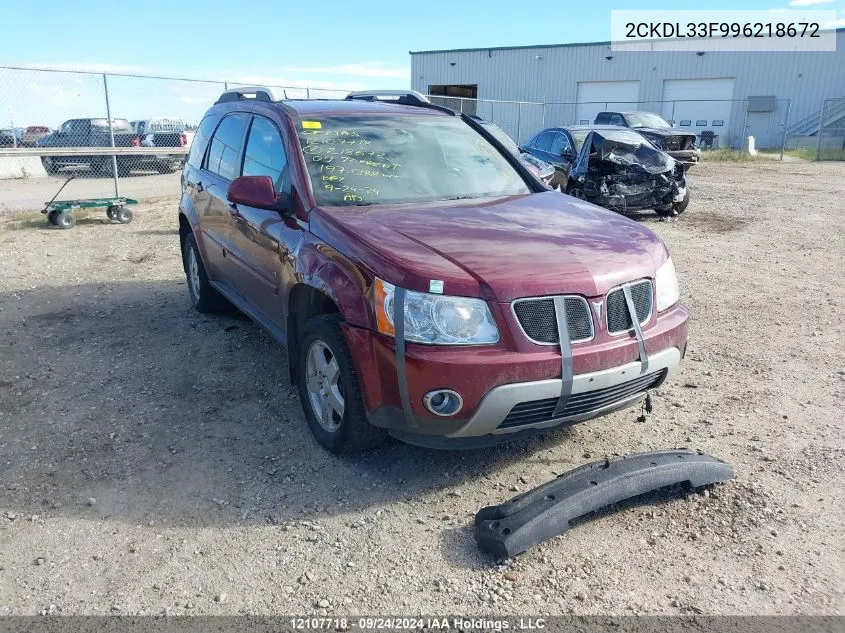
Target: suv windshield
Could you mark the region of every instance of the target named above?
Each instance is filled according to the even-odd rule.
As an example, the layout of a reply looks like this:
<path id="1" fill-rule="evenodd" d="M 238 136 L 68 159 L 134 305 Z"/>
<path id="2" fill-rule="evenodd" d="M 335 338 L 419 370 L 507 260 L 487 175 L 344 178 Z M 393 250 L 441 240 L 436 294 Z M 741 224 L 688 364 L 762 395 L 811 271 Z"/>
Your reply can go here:
<path id="1" fill-rule="evenodd" d="M 480 123 L 491 133 L 491 135 L 495 138 L 510 152 L 517 156 L 521 153 L 516 143 L 500 128 L 494 124 L 487 122 Z"/>
<path id="2" fill-rule="evenodd" d="M 532 191 L 501 153 L 458 117 L 398 115 L 394 116 L 356 116 L 307 118 L 298 122 L 299 136 L 317 204 L 324 205 L 389 204 L 528 194 Z"/>
<path id="3" fill-rule="evenodd" d="M 635 113 L 629 113 L 625 115 L 626 120 L 630 128 L 664 128 L 671 127 L 668 122 L 658 115 L 653 113 L 643 112 L 637 112 Z"/>

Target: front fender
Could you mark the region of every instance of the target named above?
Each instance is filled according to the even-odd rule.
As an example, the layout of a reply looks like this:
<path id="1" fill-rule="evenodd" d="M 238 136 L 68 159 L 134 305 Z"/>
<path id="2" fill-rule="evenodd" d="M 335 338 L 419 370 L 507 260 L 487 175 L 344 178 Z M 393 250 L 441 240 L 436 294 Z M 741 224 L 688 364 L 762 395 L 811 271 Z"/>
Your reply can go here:
<path id="1" fill-rule="evenodd" d="M 372 326 L 373 319 L 370 299 L 373 276 L 330 246 L 323 243 L 310 242 L 303 245 L 298 254 L 302 282 L 328 296 L 337 306 L 347 323 L 359 327 L 368 328 Z"/>

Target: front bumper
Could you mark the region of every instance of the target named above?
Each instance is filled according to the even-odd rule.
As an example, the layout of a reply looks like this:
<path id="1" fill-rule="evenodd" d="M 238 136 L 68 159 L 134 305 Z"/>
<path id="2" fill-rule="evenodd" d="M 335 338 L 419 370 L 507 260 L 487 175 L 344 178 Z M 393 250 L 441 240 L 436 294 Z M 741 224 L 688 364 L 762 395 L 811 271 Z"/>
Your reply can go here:
<path id="1" fill-rule="evenodd" d="M 509 384 L 494 388 L 485 396 L 471 418 L 449 437 L 470 437 L 491 434 L 505 434 L 530 429 L 545 428 L 568 423 L 572 424 L 604 415 L 634 405 L 645 397 L 647 388 L 635 388 L 632 393 L 617 390 L 618 398 L 613 398 L 613 388 L 632 383 L 633 388 L 641 385 L 636 379 L 641 375 L 641 363 L 637 361 L 598 372 L 575 375 L 572 382 L 571 399 L 581 394 L 606 394 L 607 404 L 579 412 L 538 422 L 519 423 L 508 426 L 502 426 L 516 406 L 526 404 L 533 405 L 535 413 L 542 406 L 541 401 L 556 400 L 561 392 L 562 380 L 557 378 L 539 381 Z M 682 351 L 673 347 L 649 357 L 647 376 L 655 375 L 653 381 L 642 383 L 652 389 L 660 384 L 680 366 Z M 533 419 L 529 410 L 515 421 Z M 594 395 L 597 404 L 599 396 Z M 576 399 L 579 403 L 585 399 Z"/>
<path id="2" fill-rule="evenodd" d="M 637 338 L 633 335 L 611 335 L 599 326 L 590 342 L 572 344 L 573 383 L 570 398 L 560 417 L 552 417 L 555 399 L 561 392 L 561 352 L 557 345 L 542 346 L 532 343 L 522 334 L 509 304 L 491 304 L 500 325 L 501 341 L 495 346 L 447 348 L 412 344 L 406 346 L 405 360 L 410 416 L 403 410 L 398 385 L 394 339 L 361 328 L 345 325 L 344 329 L 359 377 L 365 408 L 372 424 L 384 428 L 404 440 L 421 443 L 420 439 L 437 440 L 441 448 L 458 447 L 465 441 L 483 438 L 500 441 L 520 434 L 590 419 L 636 404 L 644 395 L 676 370 L 685 352 L 688 332 L 688 312 L 680 305 L 651 317 L 642 329 L 649 367 L 641 374 Z M 452 417 L 437 417 L 423 406 L 424 395 L 434 389 L 452 389 L 463 397 L 463 408 Z M 524 415 L 526 409 L 536 409 L 535 415 Z"/>
<path id="3" fill-rule="evenodd" d="M 670 156 L 677 161 L 687 166 L 695 164 L 699 162 L 701 153 L 699 148 L 687 150 L 668 150 L 670 151 L 663 150 Z"/>

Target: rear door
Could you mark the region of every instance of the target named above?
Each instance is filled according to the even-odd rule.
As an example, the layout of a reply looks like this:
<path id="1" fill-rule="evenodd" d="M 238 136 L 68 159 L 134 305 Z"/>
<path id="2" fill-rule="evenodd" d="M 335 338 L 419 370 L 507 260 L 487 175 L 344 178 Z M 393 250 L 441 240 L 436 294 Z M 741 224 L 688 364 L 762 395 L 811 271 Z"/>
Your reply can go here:
<path id="1" fill-rule="evenodd" d="M 302 236 L 302 230 L 294 218 L 275 211 L 237 205 L 233 210 L 233 224 L 230 243 L 231 256 L 238 292 L 246 298 L 251 308 L 260 312 L 261 316 L 281 331 L 286 330 L 286 289 L 295 282 L 289 255 Z M 282 133 L 274 122 L 262 115 L 255 115 L 252 120 L 245 145 L 243 165 L 240 174 L 246 176 L 269 176 L 274 182 L 277 193 L 290 193 L 287 153 Z"/>
<path id="2" fill-rule="evenodd" d="M 245 113 L 231 113 L 222 118 L 209 143 L 195 187 L 200 199 L 203 209 L 199 217 L 199 223 L 204 243 L 204 263 L 212 278 L 229 283 L 232 279 L 232 272 L 230 263 L 227 259 L 233 220 L 231 207 L 227 199 L 228 186 L 240 172 L 243 142 L 250 116 Z"/>

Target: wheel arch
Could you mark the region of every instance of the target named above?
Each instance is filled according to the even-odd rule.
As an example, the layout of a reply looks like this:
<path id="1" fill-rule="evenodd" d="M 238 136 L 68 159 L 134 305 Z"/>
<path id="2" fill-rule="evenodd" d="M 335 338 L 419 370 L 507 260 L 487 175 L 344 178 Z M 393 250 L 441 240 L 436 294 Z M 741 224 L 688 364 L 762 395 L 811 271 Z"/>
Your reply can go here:
<path id="1" fill-rule="evenodd" d="M 336 301 L 322 289 L 306 283 L 298 283 L 292 288 L 288 300 L 288 305 L 286 329 L 288 364 L 290 381 L 293 385 L 297 384 L 297 365 L 299 357 L 299 343 L 308 321 L 314 317 L 325 314 L 337 313 L 343 315 L 343 312 Z"/>

